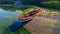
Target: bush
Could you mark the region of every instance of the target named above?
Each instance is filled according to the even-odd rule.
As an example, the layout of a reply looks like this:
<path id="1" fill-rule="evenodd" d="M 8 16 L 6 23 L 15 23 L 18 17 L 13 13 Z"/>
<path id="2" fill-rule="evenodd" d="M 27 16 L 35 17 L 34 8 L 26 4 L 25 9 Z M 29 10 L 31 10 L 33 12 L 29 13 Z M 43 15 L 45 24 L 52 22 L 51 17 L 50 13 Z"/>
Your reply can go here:
<path id="1" fill-rule="evenodd" d="M 40 6 L 47 8 L 54 9 L 60 10 L 60 2 L 58 1 L 50 1 L 48 2 L 42 2 L 41 1 Z"/>
<path id="2" fill-rule="evenodd" d="M 29 8 L 35 8 L 33 7 L 29 6 L 31 7 L 25 6 L 16 7 L 12 6 L 0 6 L 0 8 L 5 9 L 3 10 L 8 10 L 12 11 L 21 10 L 23 11 Z"/>

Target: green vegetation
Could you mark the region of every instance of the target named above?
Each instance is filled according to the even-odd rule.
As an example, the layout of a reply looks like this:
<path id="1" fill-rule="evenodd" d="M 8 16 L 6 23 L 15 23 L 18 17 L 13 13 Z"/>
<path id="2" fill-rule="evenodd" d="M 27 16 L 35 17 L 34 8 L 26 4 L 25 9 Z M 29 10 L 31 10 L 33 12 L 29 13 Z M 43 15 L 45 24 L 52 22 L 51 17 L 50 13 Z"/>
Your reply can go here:
<path id="1" fill-rule="evenodd" d="M 60 10 L 60 2 L 58 1 L 49 1 L 47 2 L 41 2 L 41 6 L 49 9 Z"/>
<path id="2" fill-rule="evenodd" d="M 44 0 L 46 1 L 42 0 L 37 0 L 39 1 L 33 0 L 20 0 L 22 1 L 24 5 L 31 4 L 32 5 L 36 5 L 41 7 L 48 8 L 54 10 L 60 10 L 60 0 Z M 11 11 L 22 10 L 24 12 L 21 14 L 25 14 L 27 12 L 35 10 L 33 9 L 35 8 L 31 7 L 23 6 L 19 7 L 7 6 L 8 7 L 4 6 L 5 7 L 0 6 L 2 9 Z M 20 34 L 18 33 L 23 34 L 32 34 L 24 28 L 22 26 L 22 28 L 15 32 L 12 32 L 12 34 Z M 8 0 L 11 2 L 15 2 L 15 0 Z M 51 10 L 51 12 L 52 12 L 52 11 Z M 9 34 L 10 34 L 10 33 L 9 32 Z"/>
<path id="3" fill-rule="evenodd" d="M 55 10 L 60 10 L 60 0 L 32 0 L 34 1 L 30 0 L 22 0 L 23 4 L 27 4 L 36 5 L 41 7 L 50 9 Z"/>
<path id="4" fill-rule="evenodd" d="M 8 11 L 16 11 L 16 10 L 22 10 L 23 12 L 22 14 L 25 14 L 27 10 L 28 13 L 29 11 L 33 11 L 34 9 L 33 7 L 25 7 L 24 5 L 23 7 L 4 6 L 4 7 L 1 6 L 0 8 L 1 8 L 7 11 L 8 10 Z M 23 26 L 22 28 L 15 32 L 11 32 L 6 34 L 33 34 L 24 28 Z M 8 26 L 9 25 L 9 23 L 11 24 L 12 22 L 15 22 L 16 21 L 16 19 L 11 20 L 12 22 L 11 23 L 9 19 L 7 23 L 8 25 L 5 25 L 5 26 Z M 1 30 L 1 33 L 3 32 L 4 29 L 7 27 L 4 27 L 4 29 L 3 30 Z M 9 23 L 8 22 L 9 22 Z M 2 26 L 3 27 L 3 26 Z"/>
<path id="5" fill-rule="evenodd" d="M 53 9 L 56 10 L 60 10 L 60 0 L 19 0 L 22 1 L 23 4 L 26 5 L 34 5 L 39 6 L 45 8 Z M 11 4 L 12 3 L 15 3 L 16 0 L 9 0 Z M 3 0 L 1 0 L 1 1 L 2 1 Z M 13 10 L 14 10 L 14 9 L 13 8 Z"/>
<path id="6" fill-rule="evenodd" d="M 24 13 L 32 11 L 35 9 L 33 8 L 29 8 L 25 10 L 24 9 L 22 14 L 26 14 Z"/>
<path id="7" fill-rule="evenodd" d="M 12 11 L 20 10 L 24 13 L 21 14 L 25 14 L 27 12 L 35 10 L 34 9 L 34 7 L 30 6 L 31 7 L 23 6 L 18 7 L 8 6 L 0 6 L 2 9 Z"/>
<path id="8" fill-rule="evenodd" d="M 15 32 L 12 32 L 12 34 L 33 34 L 27 30 L 26 29 L 22 27 L 22 28 Z"/>
<path id="9" fill-rule="evenodd" d="M 30 8 L 34 8 L 30 6 L 31 7 L 23 6 L 18 7 L 10 6 L 0 6 L 0 8 L 4 9 L 5 10 L 13 11 L 20 10 L 25 11 L 23 10 Z"/>

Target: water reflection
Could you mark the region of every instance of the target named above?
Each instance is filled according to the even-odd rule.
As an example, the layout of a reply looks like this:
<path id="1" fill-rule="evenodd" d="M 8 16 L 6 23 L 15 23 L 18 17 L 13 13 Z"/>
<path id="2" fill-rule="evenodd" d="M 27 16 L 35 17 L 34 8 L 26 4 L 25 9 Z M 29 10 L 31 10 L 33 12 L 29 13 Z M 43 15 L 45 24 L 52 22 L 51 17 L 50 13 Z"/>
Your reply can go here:
<path id="1" fill-rule="evenodd" d="M 19 9 L 20 11 L 19 7 L 20 9 L 20 7 L 8 6 L 1 6 L 0 8 L 4 9 L 4 10 L 8 11 L 12 12 L 10 11 L 14 12 Z"/>
<path id="2" fill-rule="evenodd" d="M 11 11 L 2 9 L 1 7 L 0 9 L 0 34 L 2 34 L 6 27 L 7 27 L 12 24 L 12 23 L 17 21 L 18 16 L 21 15 L 21 10 Z"/>
<path id="3" fill-rule="evenodd" d="M 0 19 L 9 18 L 17 18 L 19 14 L 20 15 L 22 12 L 19 10 L 14 11 L 16 12 L 11 11 L 7 11 L 0 8 Z"/>
<path id="4" fill-rule="evenodd" d="M 14 6 L 21 6 L 23 4 L 21 0 L 16 0 L 14 4 Z"/>

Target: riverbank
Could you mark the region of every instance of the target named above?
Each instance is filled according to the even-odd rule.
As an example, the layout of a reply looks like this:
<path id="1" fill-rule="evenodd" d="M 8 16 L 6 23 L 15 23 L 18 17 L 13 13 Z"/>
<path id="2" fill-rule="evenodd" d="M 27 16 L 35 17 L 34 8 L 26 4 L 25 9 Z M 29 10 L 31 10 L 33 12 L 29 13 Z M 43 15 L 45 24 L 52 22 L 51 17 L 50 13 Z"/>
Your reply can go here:
<path id="1" fill-rule="evenodd" d="M 54 34 L 52 33 L 56 34 L 58 33 L 59 34 L 60 32 L 60 12 L 56 11 L 52 11 L 52 13 L 50 10 L 42 9 L 42 11 L 35 17 L 34 18 L 34 19 L 25 26 L 24 27 L 28 30 L 34 34 Z M 59 30 L 58 31 L 58 29 L 59 29 Z"/>
<path id="2" fill-rule="evenodd" d="M 25 11 L 27 7 L 24 8 L 24 7 L 20 9 L 16 7 L 10 6 L 3 6 L 1 7 L 0 5 L 0 34 L 2 34 L 6 28 L 7 28 L 11 25 L 18 20 L 18 16 L 21 15 L 21 9 L 24 10 L 25 8 Z M 20 34 L 18 33 L 23 34 L 31 34 L 31 32 L 30 32 L 23 27 L 22 28 L 15 32 L 10 32 L 6 34 Z M 10 9 L 11 9 L 11 10 L 10 11 Z M 18 11 L 18 9 L 19 9 L 19 10 Z M 23 11 L 22 10 L 22 12 L 23 12 Z"/>

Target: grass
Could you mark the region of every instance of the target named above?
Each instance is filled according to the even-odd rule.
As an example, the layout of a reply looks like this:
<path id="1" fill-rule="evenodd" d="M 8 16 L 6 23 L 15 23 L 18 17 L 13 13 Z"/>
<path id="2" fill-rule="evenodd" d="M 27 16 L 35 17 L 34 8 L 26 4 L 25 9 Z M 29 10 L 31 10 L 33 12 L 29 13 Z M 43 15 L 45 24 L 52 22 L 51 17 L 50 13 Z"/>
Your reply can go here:
<path id="1" fill-rule="evenodd" d="M 15 32 L 12 33 L 14 34 L 33 34 L 27 30 L 26 29 L 22 27 L 22 28 Z"/>
<path id="2" fill-rule="evenodd" d="M 33 34 L 27 30 L 23 27 L 17 31 L 12 33 L 13 34 Z M 21 11 L 23 11 L 22 15 L 26 13 L 27 12 L 33 11 L 35 9 L 31 7 L 23 10 Z"/>
<path id="3" fill-rule="evenodd" d="M 12 7 L 12 6 L 7 6 L 7 7 L 5 6 L 5 7 L 0 7 L 1 8 L 5 10 L 9 10 L 9 11 L 22 10 L 23 13 L 22 14 L 25 14 L 26 12 L 33 11 L 34 9 L 33 7 L 19 7 L 20 8 Z M 6 34 L 33 34 L 27 30 L 23 26 L 22 28 L 15 32 L 10 32 Z M 0 33 L 2 33 L 6 27 L 5 26 L 8 26 L 8 24 L 10 23 L 11 24 L 12 22 L 10 22 L 10 20 L 8 21 L 7 24 L 2 28 L 3 30 L 2 29 Z M 12 21 L 12 20 L 11 20 Z M 9 22 L 9 23 L 8 23 Z"/>
<path id="4" fill-rule="evenodd" d="M 23 10 L 30 8 L 34 8 L 30 6 L 29 7 L 27 6 L 22 6 L 18 7 L 10 6 L 0 6 L 0 8 L 4 9 L 5 10 L 13 11 L 20 10 L 25 11 Z"/>
<path id="5" fill-rule="evenodd" d="M 6 34 L 33 34 L 27 30 L 23 27 L 16 31 L 15 32 L 7 32 Z M 6 27 L 10 27 L 8 26 L 9 24 L 11 25 L 14 22 L 16 21 L 16 19 L 13 19 L 13 20 L 8 20 L 8 22 L 7 23 L 3 24 L 2 28 L 0 28 L 0 34 L 2 34 L 6 28 Z M 4 23 L 2 22 L 2 23 Z M 1 30 L 2 29 L 2 30 Z"/>
<path id="6" fill-rule="evenodd" d="M 60 1 L 48 1 L 46 2 L 41 2 L 41 6 L 45 8 L 56 10 L 60 10 Z"/>
<path id="7" fill-rule="evenodd" d="M 34 8 L 30 8 L 23 10 L 23 11 L 22 15 L 23 14 L 30 12 L 34 10 Z"/>

